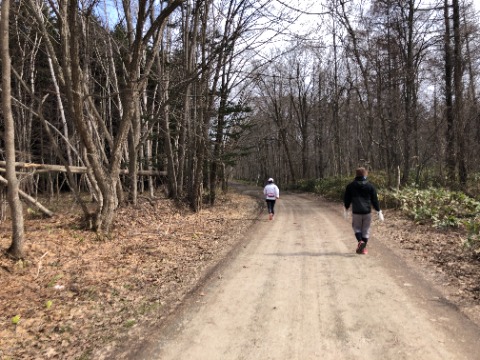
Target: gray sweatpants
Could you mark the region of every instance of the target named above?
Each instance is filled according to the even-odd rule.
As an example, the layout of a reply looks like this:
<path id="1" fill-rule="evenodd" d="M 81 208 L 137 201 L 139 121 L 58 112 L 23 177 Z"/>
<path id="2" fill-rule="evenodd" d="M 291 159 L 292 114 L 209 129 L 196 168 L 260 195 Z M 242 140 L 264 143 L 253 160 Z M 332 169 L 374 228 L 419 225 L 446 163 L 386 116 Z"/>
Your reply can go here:
<path id="1" fill-rule="evenodd" d="M 365 239 L 368 239 L 370 235 L 370 229 L 372 218 L 372 214 L 370 213 L 368 214 L 352 214 L 352 227 L 355 234 L 360 233 L 361 233 L 361 237 Z"/>

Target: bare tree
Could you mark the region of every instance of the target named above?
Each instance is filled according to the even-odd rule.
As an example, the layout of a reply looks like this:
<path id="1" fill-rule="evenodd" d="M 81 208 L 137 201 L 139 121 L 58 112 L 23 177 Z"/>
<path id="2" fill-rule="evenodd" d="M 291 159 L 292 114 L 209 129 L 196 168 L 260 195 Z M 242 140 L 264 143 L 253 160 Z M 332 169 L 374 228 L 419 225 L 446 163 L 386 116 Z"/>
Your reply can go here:
<path id="1" fill-rule="evenodd" d="M 184 0 L 171 0 L 149 23 L 149 12 L 154 10 L 150 3 L 141 2 L 137 8 L 134 23 L 129 0 L 124 2 L 127 26 L 127 45 L 122 56 L 124 80 L 119 88 L 121 105 L 121 117 L 110 131 L 92 99 L 89 86 L 91 79 L 90 69 L 84 64 L 89 63 L 88 55 L 79 45 L 87 43 L 86 26 L 91 8 L 84 9 L 80 13 L 78 1 L 59 3 L 57 8 L 52 8 L 59 20 L 61 47 L 58 55 L 55 48 L 43 14 L 37 3 L 30 0 L 30 5 L 45 40 L 48 53 L 52 61 L 55 73 L 66 99 L 66 110 L 85 149 L 86 156 L 84 160 L 90 170 L 91 177 L 98 191 L 98 206 L 93 227 L 100 233 L 109 234 L 121 194 L 119 176 L 128 134 L 131 133 L 129 157 L 132 201 L 136 200 L 137 174 L 138 169 L 137 154 L 139 141 L 140 121 L 140 99 L 155 58 L 154 53 L 146 51 L 150 45 L 157 49 L 163 29 L 169 16 Z M 104 139 L 108 144 L 108 154 L 103 145 Z M 147 58 L 143 57 L 145 53 L 152 54 Z"/>
<path id="2" fill-rule="evenodd" d="M 12 242 L 7 252 L 16 258 L 22 258 L 24 255 L 24 243 L 25 239 L 24 230 L 23 209 L 19 197 L 19 186 L 15 171 L 15 142 L 14 121 L 12 113 L 11 94 L 11 63 L 9 45 L 9 32 L 10 0 L 3 0 L 1 8 L 1 34 L 0 45 L 2 57 L 2 107 L 5 126 L 5 132 L 4 136 L 6 160 L 6 176 L 8 183 L 8 199 L 11 211 L 12 223 Z"/>

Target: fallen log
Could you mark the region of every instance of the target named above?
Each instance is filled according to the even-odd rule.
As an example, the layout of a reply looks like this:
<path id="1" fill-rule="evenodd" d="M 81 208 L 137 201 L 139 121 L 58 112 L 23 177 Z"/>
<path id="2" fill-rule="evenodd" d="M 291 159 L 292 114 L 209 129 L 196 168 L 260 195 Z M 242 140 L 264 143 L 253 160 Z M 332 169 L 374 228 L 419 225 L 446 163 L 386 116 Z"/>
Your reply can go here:
<path id="1" fill-rule="evenodd" d="M 19 190 L 19 194 L 21 198 L 25 200 L 25 202 L 29 204 L 30 206 L 35 207 L 41 211 L 44 214 L 49 217 L 51 217 L 55 214 L 40 203 L 36 200 L 21 190 Z M 5 178 L 0 175 L 0 183 L 6 186 L 8 186 L 8 182 Z"/>
<path id="2" fill-rule="evenodd" d="M 32 163 L 19 162 L 15 162 L 15 168 L 34 169 L 38 172 L 67 172 L 66 167 L 61 165 L 40 164 Z M 166 171 L 146 170 L 139 170 L 138 173 L 139 176 L 165 176 L 167 175 Z M 87 172 L 87 167 L 70 166 L 71 173 L 78 173 L 82 174 Z M 119 174 L 127 174 L 129 173 L 128 169 L 121 169 Z M 7 162 L 3 161 L 0 161 L 0 166 L 5 166 Z"/>

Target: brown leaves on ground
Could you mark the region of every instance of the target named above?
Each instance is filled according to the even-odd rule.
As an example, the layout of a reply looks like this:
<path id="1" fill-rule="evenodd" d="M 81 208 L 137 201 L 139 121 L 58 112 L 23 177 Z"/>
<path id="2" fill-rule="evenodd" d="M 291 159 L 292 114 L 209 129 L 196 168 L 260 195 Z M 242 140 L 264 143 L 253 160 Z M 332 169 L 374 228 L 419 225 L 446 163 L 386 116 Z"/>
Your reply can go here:
<path id="1" fill-rule="evenodd" d="M 220 197 L 215 207 L 208 208 L 196 214 L 163 198 L 153 202 L 141 200 L 139 206 L 120 209 L 116 218 L 113 236 L 110 240 L 99 240 L 94 233 L 76 228 L 79 221 L 78 215 L 65 212 L 50 219 L 26 219 L 26 259 L 15 262 L 2 254 L 0 258 L 0 359 L 7 359 L 90 358 L 94 349 L 112 342 L 139 324 L 160 321 L 180 303 L 187 292 L 193 288 L 207 268 L 213 265 L 232 248 L 239 233 L 252 223 L 258 210 L 257 202 L 250 197 L 233 194 Z M 2 223 L 0 245 L 5 251 L 10 243 L 10 223 Z"/>

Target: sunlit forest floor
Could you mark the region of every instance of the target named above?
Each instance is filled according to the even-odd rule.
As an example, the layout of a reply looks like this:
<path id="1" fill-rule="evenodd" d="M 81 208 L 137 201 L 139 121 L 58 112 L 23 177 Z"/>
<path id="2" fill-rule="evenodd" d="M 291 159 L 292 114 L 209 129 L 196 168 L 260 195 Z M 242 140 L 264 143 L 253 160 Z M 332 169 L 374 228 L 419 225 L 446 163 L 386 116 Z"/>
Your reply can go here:
<path id="1" fill-rule="evenodd" d="M 81 229 L 78 210 L 70 201 L 60 200 L 55 209 L 56 215 L 50 219 L 29 216 L 26 220 L 26 258 L 22 261 L 14 261 L 4 254 L 10 243 L 10 225 L 8 221 L 0 225 L 0 359 L 92 359 L 96 349 L 114 347 L 130 338 L 141 339 L 143 328 L 161 324 L 217 263 L 221 262 L 234 247 L 242 245 L 238 242 L 260 215 L 266 217 L 264 208 L 259 209 L 259 199 L 231 192 L 221 196 L 217 206 L 208 208 L 197 214 L 162 197 L 152 201 L 142 198 L 137 207 L 122 208 L 118 213 L 112 238 L 106 241 L 97 239 L 94 233 Z M 419 268 L 441 287 L 445 296 L 473 319 L 479 320 L 480 289 L 478 282 L 480 275 L 480 261 L 464 248 L 459 233 L 438 231 L 429 226 L 414 225 L 411 221 L 390 210 L 386 210 L 386 222 L 375 225 L 372 242 L 377 241 L 392 249 L 396 255 L 404 257 L 409 265 Z"/>

